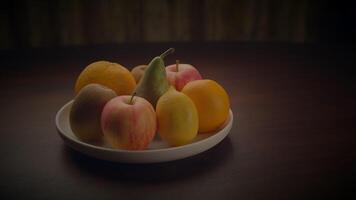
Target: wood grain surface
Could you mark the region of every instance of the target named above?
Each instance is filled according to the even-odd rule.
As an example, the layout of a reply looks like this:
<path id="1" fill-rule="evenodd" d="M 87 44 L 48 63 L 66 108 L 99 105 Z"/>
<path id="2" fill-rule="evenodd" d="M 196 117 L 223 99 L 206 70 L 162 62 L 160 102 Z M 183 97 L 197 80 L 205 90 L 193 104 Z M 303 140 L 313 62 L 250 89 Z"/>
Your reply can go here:
<path id="1" fill-rule="evenodd" d="M 38 49 L 23 51 L 0 51 L 2 72 L 0 82 L 2 88 L 0 102 L 0 199 L 221 199 L 355 199 L 356 120 L 354 68 L 356 60 L 353 47 L 333 46 L 234 43 L 226 44 L 200 44 L 164 44 L 112 46 L 98 46 L 82 48 Z M 99 59 L 104 59 L 118 62 L 129 68 L 139 64 L 148 63 L 151 58 L 171 46 L 177 47 L 176 54 L 169 57 L 166 63 L 171 65 L 177 57 L 183 63 L 191 63 L 199 69 L 205 78 L 214 79 L 223 85 L 230 95 L 232 107 L 236 120 L 228 137 L 211 150 L 187 159 L 160 164 L 138 165 L 120 164 L 97 160 L 86 156 L 71 149 L 63 143 L 56 131 L 54 120 L 57 110 L 73 97 L 73 87 L 76 76 L 89 63 Z"/>

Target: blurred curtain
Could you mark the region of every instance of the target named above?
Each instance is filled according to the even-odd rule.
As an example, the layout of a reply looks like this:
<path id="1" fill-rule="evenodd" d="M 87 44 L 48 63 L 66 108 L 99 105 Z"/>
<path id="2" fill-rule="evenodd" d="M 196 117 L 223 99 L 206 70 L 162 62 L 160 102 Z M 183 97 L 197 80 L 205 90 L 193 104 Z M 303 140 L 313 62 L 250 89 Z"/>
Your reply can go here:
<path id="1" fill-rule="evenodd" d="M 0 48 L 37 47 L 76 45 L 109 44 L 116 44 L 132 42 L 149 42 L 224 41 L 269 41 L 302 42 L 313 40 L 313 33 L 308 32 L 308 21 L 313 12 L 309 12 L 314 6 L 306 0 L 146 0 L 109 0 L 95 1 L 83 0 L 23 1 L 16 0 L 4 2 L 1 11 L 0 21 L 1 25 L 0 34 Z"/>

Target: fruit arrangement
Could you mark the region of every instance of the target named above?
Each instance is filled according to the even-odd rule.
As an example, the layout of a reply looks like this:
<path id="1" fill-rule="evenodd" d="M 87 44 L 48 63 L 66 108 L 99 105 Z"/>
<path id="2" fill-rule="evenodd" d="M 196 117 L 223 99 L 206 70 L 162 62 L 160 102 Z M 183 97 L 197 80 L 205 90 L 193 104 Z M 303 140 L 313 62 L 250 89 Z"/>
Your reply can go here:
<path id="1" fill-rule="evenodd" d="M 129 150 L 145 150 L 158 133 L 159 138 L 171 146 L 179 146 L 191 143 L 197 135 L 215 131 L 219 129 L 225 122 L 229 115 L 230 104 L 228 95 L 224 88 L 215 81 L 203 78 L 196 68 L 188 64 L 182 64 L 177 60 L 176 64 L 165 66 L 164 58 L 175 51 L 171 48 L 155 58 L 147 65 L 140 65 L 135 67 L 130 71 L 119 64 L 106 61 L 97 61 L 87 66 L 80 74 L 75 84 L 75 97 L 70 112 L 69 120 L 73 133 L 81 140 L 86 142 L 104 139 L 114 148 Z"/>

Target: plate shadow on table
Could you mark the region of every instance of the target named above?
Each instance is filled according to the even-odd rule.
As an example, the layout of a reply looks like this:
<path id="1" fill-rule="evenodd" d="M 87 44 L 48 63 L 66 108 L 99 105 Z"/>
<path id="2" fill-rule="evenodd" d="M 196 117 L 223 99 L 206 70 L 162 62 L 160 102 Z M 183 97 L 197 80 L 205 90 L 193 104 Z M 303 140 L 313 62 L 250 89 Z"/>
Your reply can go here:
<path id="1" fill-rule="evenodd" d="M 116 163 L 108 161 L 99 160 L 80 153 L 63 144 L 62 151 L 62 156 L 64 161 L 64 165 L 73 173 L 77 174 L 81 174 L 95 178 L 121 182 L 133 182 L 137 181 L 150 183 L 183 179 L 187 179 L 207 173 L 217 168 L 227 164 L 229 160 L 231 161 L 233 154 L 233 146 L 230 138 L 226 137 L 223 141 L 211 149 L 195 156 L 179 160 L 169 162 L 149 164 L 132 164 Z"/>

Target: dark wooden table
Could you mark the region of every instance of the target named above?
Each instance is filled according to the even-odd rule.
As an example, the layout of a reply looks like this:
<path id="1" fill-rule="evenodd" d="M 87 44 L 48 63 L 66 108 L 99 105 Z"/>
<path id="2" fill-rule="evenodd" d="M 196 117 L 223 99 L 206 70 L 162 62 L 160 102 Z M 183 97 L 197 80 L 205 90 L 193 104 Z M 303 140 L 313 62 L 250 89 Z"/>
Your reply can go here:
<path id="1" fill-rule="evenodd" d="M 266 44 L 157 44 L 148 45 L 130 44 L 132 45 L 2 51 L 1 55 L 1 74 L 0 123 L 1 127 L 0 144 L 0 199 L 313 199 L 332 198 L 337 199 L 356 198 L 356 138 L 355 75 L 352 71 L 356 63 L 355 49 L 350 46 L 336 45 Z M 57 110 L 73 97 L 73 87 L 76 76 L 85 65 L 99 59 L 104 59 L 119 62 L 128 68 L 148 61 L 170 46 L 175 46 L 177 50 L 176 54 L 169 57 L 166 63 L 173 63 L 178 57 L 182 62 L 194 64 L 201 72 L 205 78 L 214 79 L 221 83 L 230 94 L 232 110 L 237 117 L 229 136 L 213 149 L 193 157 L 168 163 L 139 165 L 120 164 L 97 160 L 86 156 L 71 149 L 63 143 L 55 129 L 54 118 Z"/>

